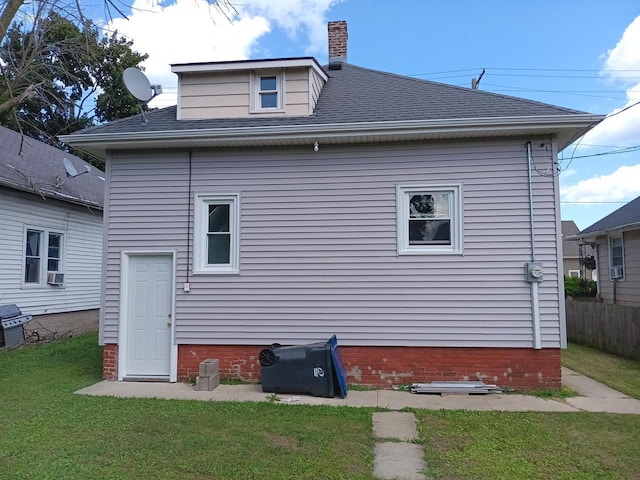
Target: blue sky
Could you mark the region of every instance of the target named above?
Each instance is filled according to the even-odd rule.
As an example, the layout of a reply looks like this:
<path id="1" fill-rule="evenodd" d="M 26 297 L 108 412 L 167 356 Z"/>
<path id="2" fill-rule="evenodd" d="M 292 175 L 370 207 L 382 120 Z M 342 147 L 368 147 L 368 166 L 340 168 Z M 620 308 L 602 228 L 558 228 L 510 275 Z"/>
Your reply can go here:
<path id="1" fill-rule="evenodd" d="M 348 61 L 360 66 L 467 87 L 483 69 L 487 69 L 479 85 L 482 90 L 522 97 L 593 113 L 610 114 L 640 100 L 640 3 L 636 0 L 520 0 L 469 1 L 419 0 L 386 1 L 380 0 L 247 0 L 235 4 L 237 13 L 227 12 L 233 22 L 202 0 L 175 0 L 154 5 L 147 0 L 135 0 L 128 20 L 115 19 L 106 28 L 115 29 L 134 40 L 134 48 L 151 56 L 144 66 L 153 83 L 162 83 L 166 93 L 154 100 L 156 106 L 166 106 L 174 101 L 176 80 L 169 67 L 172 63 L 313 55 L 322 63 L 327 61 L 326 22 L 330 20 L 347 20 L 349 33 Z M 582 230 L 640 194 L 640 109 L 639 105 L 609 119 L 582 140 L 579 147 L 565 149 L 560 178 L 563 220 L 573 219 Z M 639 147 L 628 152 L 606 153 L 629 147 Z"/>

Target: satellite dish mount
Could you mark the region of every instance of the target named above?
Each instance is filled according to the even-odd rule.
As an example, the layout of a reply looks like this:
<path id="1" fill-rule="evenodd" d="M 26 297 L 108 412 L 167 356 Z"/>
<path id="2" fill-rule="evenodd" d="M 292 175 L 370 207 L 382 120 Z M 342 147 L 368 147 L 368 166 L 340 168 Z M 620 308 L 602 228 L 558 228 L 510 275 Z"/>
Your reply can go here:
<path id="1" fill-rule="evenodd" d="M 162 89 L 161 85 L 151 85 L 148 79 L 140 69 L 133 67 L 129 67 L 123 71 L 123 81 L 128 91 L 138 100 L 138 104 L 142 117 L 142 124 L 147 124 L 147 119 L 143 107 L 151 100 L 162 93 Z"/>

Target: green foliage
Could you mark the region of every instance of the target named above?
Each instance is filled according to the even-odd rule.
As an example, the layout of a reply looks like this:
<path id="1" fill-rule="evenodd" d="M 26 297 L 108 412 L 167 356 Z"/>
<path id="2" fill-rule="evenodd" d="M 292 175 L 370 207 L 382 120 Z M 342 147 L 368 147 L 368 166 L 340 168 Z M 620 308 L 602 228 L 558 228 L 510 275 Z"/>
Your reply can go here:
<path id="1" fill-rule="evenodd" d="M 564 279 L 565 295 L 573 297 L 595 297 L 597 293 L 597 285 L 595 281 L 576 277 L 569 277 L 565 276 Z"/>
<path id="2" fill-rule="evenodd" d="M 121 75 L 127 67 L 137 67 L 139 63 L 147 59 L 148 55 L 142 55 L 131 49 L 133 42 L 119 36 L 116 30 L 112 35 L 103 38 L 100 42 L 101 53 L 95 73 L 97 85 L 101 88 L 102 92 L 97 96 L 95 114 L 98 122 L 106 122 L 128 117 L 139 113 L 137 101 L 133 97 L 126 89 Z"/>
<path id="3" fill-rule="evenodd" d="M 0 124 L 18 131 L 44 142 L 69 151 L 68 147 L 58 141 L 56 137 L 89 127 L 97 123 L 126 117 L 138 113 L 137 100 L 123 89 L 122 73 L 127 67 L 136 66 L 148 57 L 132 50 L 132 43 L 115 33 L 101 38 L 99 29 L 90 21 L 78 22 L 52 10 L 48 14 L 34 18 L 32 24 L 17 23 L 12 25 L 0 46 L 0 104 L 5 100 L 20 97 L 23 92 L 31 92 L 17 107 L 0 113 Z"/>

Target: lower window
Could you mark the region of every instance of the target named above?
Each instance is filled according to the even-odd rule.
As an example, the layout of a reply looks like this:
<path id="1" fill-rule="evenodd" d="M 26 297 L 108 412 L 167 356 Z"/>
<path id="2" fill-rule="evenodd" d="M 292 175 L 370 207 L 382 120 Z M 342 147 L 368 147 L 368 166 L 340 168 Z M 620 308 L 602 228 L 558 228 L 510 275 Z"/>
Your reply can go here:
<path id="1" fill-rule="evenodd" d="M 239 196 L 235 194 L 216 195 L 212 194 L 196 194 L 195 198 L 194 239 L 194 273 L 237 273 L 239 269 Z"/>
<path id="2" fill-rule="evenodd" d="M 64 234 L 57 232 L 49 231 L 45 229 L 31 228 L 27 228 L 25 233 L 24 276 L 24 284 L 44 284 L 47 280 L 46 273 L 51 272 L 61 272 L 63 269 L 63 242 Z"/>
<path id="3" fill-rule="evenodd" d="M 461 185 L 414 185 L 397 187 L 397 219 L 398 253 L 403 254 L 462 253 L 462 226 Z"/>

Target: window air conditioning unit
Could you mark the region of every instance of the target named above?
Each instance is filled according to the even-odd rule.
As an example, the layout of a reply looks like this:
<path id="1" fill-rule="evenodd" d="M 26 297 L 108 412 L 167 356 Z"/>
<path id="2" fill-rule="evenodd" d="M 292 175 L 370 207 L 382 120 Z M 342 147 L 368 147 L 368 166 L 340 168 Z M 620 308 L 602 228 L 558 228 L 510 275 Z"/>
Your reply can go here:
<path id="1" fill-rule="evenodd" d="M 619 266 L 615 267 L 610 268 L 610 278 L 613 279 L 619 279 L 623 278 L 623 267 Z"/>
<path id="2" fill-rule="evenodd" d="M 64 273 L 54 272 L 48 272 L 47 275 L 47 283 L 51 285 L 63 285 L 64 281 Z"/>

